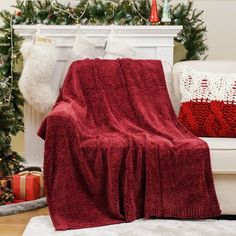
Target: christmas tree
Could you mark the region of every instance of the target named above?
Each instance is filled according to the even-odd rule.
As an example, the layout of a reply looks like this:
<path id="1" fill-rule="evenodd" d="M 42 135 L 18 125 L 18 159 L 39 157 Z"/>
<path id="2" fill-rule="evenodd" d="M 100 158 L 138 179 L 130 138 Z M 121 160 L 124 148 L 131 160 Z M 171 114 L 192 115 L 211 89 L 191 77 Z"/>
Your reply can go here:
<path id="1" fill-rule="evenodd" d="M 0 13 L 0 17 L 3 19 L 4 25 L 0 30 L 1 37 L 0 38 L 0 176 L 3 177 L 14 173 L 19 172 L 22 167 L 23 158 L 16 153 L 11 150 L 11 135 L 16 135 L 19 131 L 23 131 L 23 114 L 21 108 L 23 104 L 23 99 L 19 91 L 18 86 L 18 82 L 20 74 L 16 72 L 15 68 L 16 58 L 20 56 L 18 45 L 15 43 L 19 41 L 19 37 L 15 35 L 12 29 L 11 18 L 12 20 L 11 14 L 5 10 Z"/>

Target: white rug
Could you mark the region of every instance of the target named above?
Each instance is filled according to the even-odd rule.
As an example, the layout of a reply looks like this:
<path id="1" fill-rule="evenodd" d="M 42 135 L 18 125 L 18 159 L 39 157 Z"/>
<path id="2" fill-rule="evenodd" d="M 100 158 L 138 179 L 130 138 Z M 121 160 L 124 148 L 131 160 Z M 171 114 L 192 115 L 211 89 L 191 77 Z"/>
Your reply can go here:
<path id="1" fill-rule="evenodd" d="M 37 217 L 33 217 L 30 221 L 25 230 L 22 236 L 236 236 L 236 221 L 218 220 L 199 220 L 195 221 L 181 220 L 162 220 L 158 219 L 142 220 L 144 219 L 139 220 L 129 223 L 113 225 L 101 227 L 84 229 L 77 230 L 61 231 L 55 231 L 49 216 L 41 216 Z"/>

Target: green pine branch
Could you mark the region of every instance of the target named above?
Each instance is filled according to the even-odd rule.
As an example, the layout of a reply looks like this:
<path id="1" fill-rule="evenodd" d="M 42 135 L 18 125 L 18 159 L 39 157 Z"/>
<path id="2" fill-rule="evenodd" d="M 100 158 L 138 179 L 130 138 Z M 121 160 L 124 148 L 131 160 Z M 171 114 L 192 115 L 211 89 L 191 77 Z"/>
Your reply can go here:
<path id="1" fill-rule="evenodd" d="M 182 44 L 186 50 L 187 51 L 186 56 L 183 60 L 198 60 L 202 58 L 206 53 L 208 49 L 207 45 L 205 44 L 206 38 L 206 33 L 207 31 L 204 23 L 201 17 L 203 13 L 203 11 L 199 11 L 196 9 L 192 9 L 193 7 L 193 2 L 189 1 L 187 4 L 183 3 L 181 3 L 177 5 L 171 9 L 171 13 L 173 21 L 174 24 L 183 26 L 183 30 L 181 31 L 176 39 L 176 41 Z"/>

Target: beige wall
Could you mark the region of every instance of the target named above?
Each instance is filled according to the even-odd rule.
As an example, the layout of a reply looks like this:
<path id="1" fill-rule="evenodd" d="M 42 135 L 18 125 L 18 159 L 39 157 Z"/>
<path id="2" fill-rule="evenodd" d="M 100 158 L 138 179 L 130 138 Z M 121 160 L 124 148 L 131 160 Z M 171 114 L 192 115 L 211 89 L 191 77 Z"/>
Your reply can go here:
<path id="1" fill-rule="evenodd" d="M 208 31 L 207 34 L 207 43 L 209 47 L 209 52 L 208 60 L 236 60 L 236 24 L 235 26 L 236 20 L 236 0 L 193 0 L 194 4 L 194 7 L 200 10 L 206 11 L 202 17 L 205 22 Z M 187 1 L 188 0 L 173 0 L 172 3 Z"/>
<path id="2" fill-rule="evenodd" d="M 205 10 L 205 13 L 203 17 L 206 23 L 208 31 L 208 40 L 207 42 L 209 46 L 209 55 L 208 59 L 231 59 L 236 60 L 236 0 L 195 0 L 194 3 L 196 8 Z"/>
<path id="3" fill-rule="evenodd" d="M 204 10 L 205 12 L 203 18 L 207 26 L 208 31 L 207 36 L 208 38 L 207 43 L 209 47 L 209 54 L 208 59 L 211 60 L 217 59 L 224 60 L 231 59 L 236 60 L 236 4 L 236 0 L 194 0 L 194 6 L 200 10 Z M 19 134 L 16 138 L 13 138 L 13 148 L 17 151 L 21 153 L 24 151 L 23 146 L 23 134 Z M 15 0 L 0 0 L 0 10 L 5 9 L 15 11 L 10 6 L 15 4 Z M 59 2 L 63 3 L 72 2 L 72 6 L 77 1 L 73 0 L 58 0 Z M 183 2 L 180 0 L 172 0 L 172 3 L 179 2 Z"/>
<path id="4" fill-rule="evenodd" d="M 0 10 L 7 9 L 7 10 L 11 9 L 11 5 L 13 5 L 17 2 L 14 0 L 0 0 Z"/>

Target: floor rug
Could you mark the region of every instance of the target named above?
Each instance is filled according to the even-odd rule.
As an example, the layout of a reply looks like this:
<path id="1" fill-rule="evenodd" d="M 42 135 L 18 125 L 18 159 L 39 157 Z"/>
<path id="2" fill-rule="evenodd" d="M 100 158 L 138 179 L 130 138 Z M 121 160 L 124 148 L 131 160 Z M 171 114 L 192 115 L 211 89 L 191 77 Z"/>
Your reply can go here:
<path id="1" fill-rule="evenodd" d="M 236 221 L 220 220 L 193 220 L 195 221 L 187 220 L 165 220 L 155 219 L 145 220 L 141 219 L 130 223 L 113 225 L 101 227 L 76 230 L 62 231 L 55 231 L 49 216 L 41 216 L 37 217 L 33 217 L 28 224 L 22 236 L 79 236 L 236 236 Z"/>
<path id="2" fill-rule="evenodd" d="M 28 211 L 37 209 L 42 208 L 46 206 L 47 206 L 46 198 L 41 198 L 36 200 L 19 203 L 7 205 L 0 206 L 0 216 L 12 215 L 15 214 L 22 213 Z"/>

